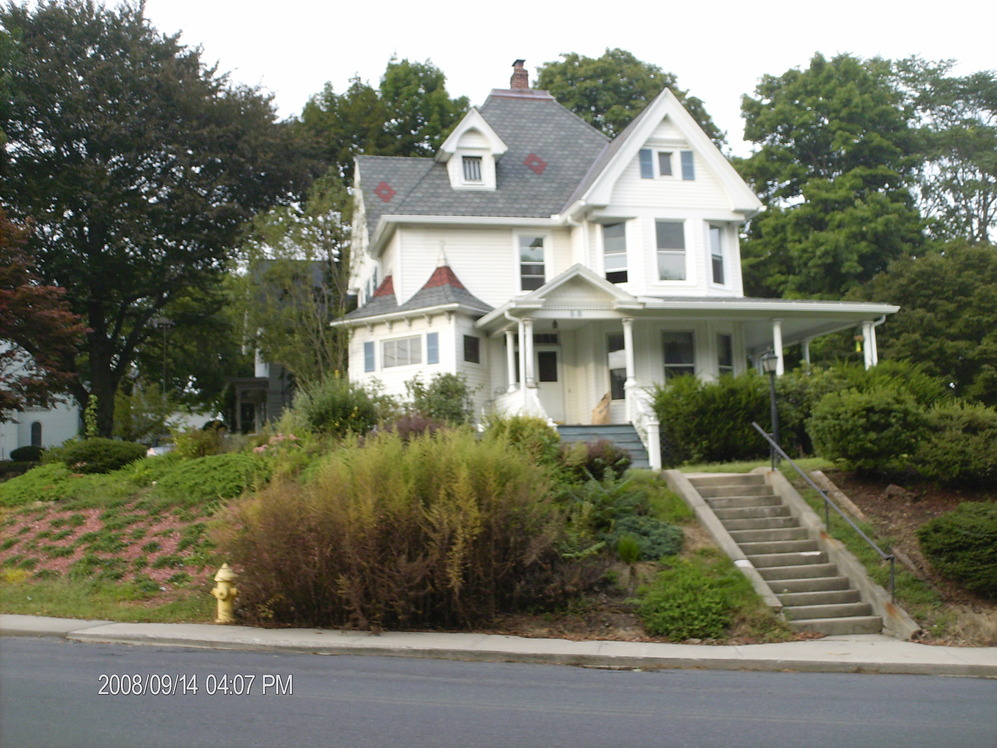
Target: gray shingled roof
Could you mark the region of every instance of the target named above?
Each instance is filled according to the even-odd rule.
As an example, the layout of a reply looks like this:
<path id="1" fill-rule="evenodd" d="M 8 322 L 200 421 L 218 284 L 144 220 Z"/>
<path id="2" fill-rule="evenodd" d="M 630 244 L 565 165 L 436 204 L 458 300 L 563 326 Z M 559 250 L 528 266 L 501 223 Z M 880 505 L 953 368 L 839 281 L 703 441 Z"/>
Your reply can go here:
<path id="1" fill-rule="evenodd" d="M 492 216 L 545 218 L 558 213 L 608 143 L 606 137 L 542 92 L 531 91 L 528 96 L 498 89 L 492 92 L 479 112 L 509 149 L 496 164 L 496 191 L 456 191 L 451 188 L 446 165 L 430 159 L 359 156 L 358 163 L 369 231 L 373 233 L 381 216 L 388 214 L 413 215 Z M 547 163 L 541 174 L 536 173 L 524 163 L 531 153 Z M 374 191 L 383 182 L 396 192 L 389 202 L 383 201 Z"/>

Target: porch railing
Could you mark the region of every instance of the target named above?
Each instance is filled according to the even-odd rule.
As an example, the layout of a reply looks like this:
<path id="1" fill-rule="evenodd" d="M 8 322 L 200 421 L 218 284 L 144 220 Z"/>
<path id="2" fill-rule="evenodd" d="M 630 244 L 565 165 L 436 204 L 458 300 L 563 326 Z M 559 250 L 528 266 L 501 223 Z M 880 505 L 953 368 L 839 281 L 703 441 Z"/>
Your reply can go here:
<path id="1" fill-rule="evenodd" d="M 830 498 L 826 491 L 816 485 L 810 477 L 782 449 L 765 430 L 756 423 L 752 422 L 754 429 L 759 432 L 768 443 L 773 452 L 793 467 L 796 471 L 818 494 L 823 500 L 825 515 L 825 526 L 830 533 L 830 509 L 833 508 L 838 515 L 879 555 L 881 559 L 889 561 L 890 567 L 890 577 L 889 590 L 891 602 L 895 602 L 895 556 L 885 552 L 854 523 Z"/>
<path id="2" fill-rule="evenodd" d="M 627 390 L 627 399 L 628 419 L 634 427 L 647 451 L 651 469 L 660 470 L 662 466 L 661 458 L 660 423 L 653 409 L 651 398 L 647 390 L 637 387 L 632 387 Z"/>

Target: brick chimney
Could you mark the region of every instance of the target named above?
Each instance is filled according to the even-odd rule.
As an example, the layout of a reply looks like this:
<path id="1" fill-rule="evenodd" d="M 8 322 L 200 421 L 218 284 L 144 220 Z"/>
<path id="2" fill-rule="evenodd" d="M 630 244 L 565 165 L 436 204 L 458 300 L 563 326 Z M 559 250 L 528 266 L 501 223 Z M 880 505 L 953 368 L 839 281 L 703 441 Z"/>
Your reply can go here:
<path id="1" fill-rule="evenodd" d="M 525 60 L 521 59 L 516 59 L 513 64 L 513 73 L 511 77 L 510 84 L 510 89 L 530 89 L 528 71 L 524 68 Z"/>

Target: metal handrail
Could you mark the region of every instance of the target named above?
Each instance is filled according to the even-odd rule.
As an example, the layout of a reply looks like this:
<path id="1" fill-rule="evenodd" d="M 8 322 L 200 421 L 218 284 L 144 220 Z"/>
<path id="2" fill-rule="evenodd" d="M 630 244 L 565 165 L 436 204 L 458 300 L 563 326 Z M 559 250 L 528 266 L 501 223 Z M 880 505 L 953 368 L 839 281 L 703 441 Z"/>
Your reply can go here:
<path id="1" fill-rule="evenodd" d="M 848 523 L 858 534 L 863 539 L 879 554 L 882 560 L 888 560 L 890 564 L 890 591 L 891 602 L 895 602 L 895 555 L 886 553 L 870 538 L 833 502 L 825 491 L 814 483 L 810 477 L 792 460 L 772 438 L 772 436 L 756 423 L 752 422 L 754 429 L 760 433 L 769 444 L 770 448 L 783 459 L 793 466 L 797 472 L 823 499 L 825 511 L 825 525 L 830 532 L 830 508 L 834 508 L 838 515 Z"/>

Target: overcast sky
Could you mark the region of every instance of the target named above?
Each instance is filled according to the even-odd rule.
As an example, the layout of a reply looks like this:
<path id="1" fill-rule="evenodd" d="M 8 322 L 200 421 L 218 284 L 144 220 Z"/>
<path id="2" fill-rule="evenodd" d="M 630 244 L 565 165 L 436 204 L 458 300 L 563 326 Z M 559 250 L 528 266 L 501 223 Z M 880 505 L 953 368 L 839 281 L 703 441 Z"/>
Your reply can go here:
<path id="1" fill-rule="evenodd" d="M 184 44 L 203 47 L 205 62 L 216 62 L 238 82 L 259 85 L 273 93 L 281 116 L 292 117 L 328 80 L 340 94 L 354 75 L 376 86 L 390 57 L 432 62 L 445 73 L 451 96 L 467 95 L 473 105 L 481 105 L 491 89 L 508 87 L 513 59 L 524 58 L 533 80 L 537 66 L 570 51 L 597 58 L 605 49 L 619 47 L 676 75 L 680 86 L 702 99 L 737 154 L 747 154 L 740 117 L 740 95 L 752 92 L 760 77 L 807 65 L 814 52 L 900 58 L 916 54 L 928 59 L 957 59 L 959 74 L 997 68 L 997 5 L 986 0 L 887 2 L 880 0 L 837 0 L 833 3 L 712 0 L 681 3 L 591 2 L 568 3 L 540 0 L 491 3 L 443 0 L 434 3 L 393 1 L 335 2 L 306 0 L 146 0 L 146 17 L 163 33 L 181 32 Z"/>

